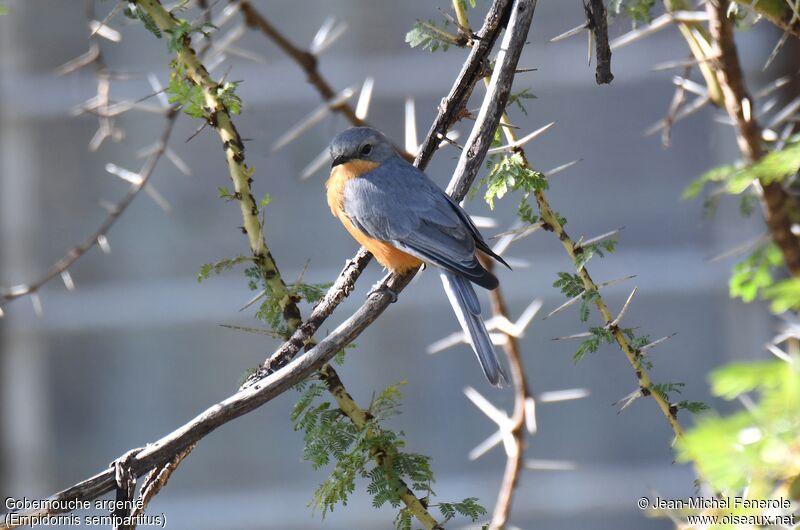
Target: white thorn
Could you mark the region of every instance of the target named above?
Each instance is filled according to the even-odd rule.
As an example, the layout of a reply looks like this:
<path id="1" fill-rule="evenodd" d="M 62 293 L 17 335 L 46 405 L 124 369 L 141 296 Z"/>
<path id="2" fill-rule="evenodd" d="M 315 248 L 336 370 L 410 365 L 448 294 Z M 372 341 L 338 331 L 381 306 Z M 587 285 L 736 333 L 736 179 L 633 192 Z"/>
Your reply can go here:
<path id="1" fill-rule="evenodd" d="M 480 410 L 488 417 L 499 426 L 501 431 L 506 431 L 510 430 L 510 418 L 503 412 L 497 408 L 476 390 L 471 387 L 465 387 L 463 391 L 466 397 Z"/>
<path id="2" fill-rule="evenodd" d="M 753 248 L 765 243 L 769 240 L 769 236 L 765 233 L 755 238 L 747 241 L 732 248 L 726 250 L 716 255 L 707 258 L 707 262 L 711 263 L 717 261 L 743 253 Z"/>
<path id="3" fill-rule="evenodd" d="M 543 392 L 536 398 L 543 403 L 550 403 L 573 400 L 582 399 L 587 397 L 590 395 L 590 391 L 585 388 L 576 388 L 570 389 Z"/>
<path id="4" fill-rule="evenodd" d="M 536 403 L 534 397 L 529 396 L 525 399 L 524 406 L 524 415 L 526 428 L 529 433 L 533 434 L 537 432 Z"/>
<path id="5" fill-rule="evenodd" d="M 314 55 L 319 55 L 323 53 L 334 44 L 338 39 L 344 35 L 348 28 L 348 25 L 345 23 L 340 23 L 334 28 L 324 43 L 315 50 Z"/>
<path id="6" fill-rule="evenodd" d="M 363 120 L 367 117 L 372 96 L 374 84 L 374 77 L 367 77 L 362 85 L 356 107 L 355 114 L 357 118 Z"/>
<path id="7" fill-rule="evenodd" d="M 75 290 L 75 285 L 70 273 L 68 270 L 63 270 L 60 275 L 63 282 L 67 290 L 71 291 Z"/>
<path id="8" fill-rule="evenodd" d="M 491 435 L 469 452 L 468 457 L 470 461 L 476 460 L 485 454 L 500 443 L 503 438 L 502 431 L 498 430 Z"/>
<path id="9" fill-rule="evenodd" d="M 746 97 L 742 99 L 741 103 L 743 118 L 745 122 L 750 122 L 752 118 L 752 111 L 750 99 Z"/>
<path id="10" fill-rule="evenodd" d="M 454 332 L 441 339 L 438 340 L 430 344 L 426 350 L 428 354 L 434 354 L 466 342 L 464 332 Z"/>
<path id="11" fill-rule="evenodd" d="M 40 296 L 36 291 L 30 295 L 31 302 L 35 313 L 38 318 L 41 318 L 43 315 L 43 310 Z"/>
<path id="12" fill-rule="evenodd" d="M 254 52 L 231 45 L 225 46 L 225 52 L 229 55 L 245 59 L 254 62 L 258 64 L 267 64 L 268 60 L 263 56 Z"/>
<path id="13" fill-rule="evenodd" d="M 481 228 L 492 228 L 496 227 L 498 223 L 497 223 L 496 219 L 490 217 L 480 216 L 471 215 L 470 217 L 476 227 Z"/>
<path id="14" fill-rule="evenodd" d="M 618 414 L 625 410 L 629 406 L 637 399 L 642 396 L 641 389 L 637 388 L 636 390 L 625 396 L 617 402 L 613 404 L 621 403 L 621 406 L 618 412 Z"/>
<path id="15" fill-rule="evenodd" d="M 708 103 L 710 102 L 710 98 L 706 96 L 704 97 L 697 97 L 690 103 L 683 106 L 680 111 L 675 114 L 672 120 L 673 125 L 679 121 L 699 110 Z M 649 136 L 658 132 L 665 128 L 667 125 L 667 120 L 663 119 L 645 130 L 643 135 Z"/>
<path id="16" fill-rule="evenodd" d="M 626 301 L 617 317 L 610 323 L 605 328 L 609 329 L 618 325 L 622 319 L 628 308 L 638 288 L 634 287 Z"/>
<path id="17" fill-rule="evenodd" d="M 674 85 L 699 96 L 706 97 L 708 96 L 708 90 L 705 86 L 698 83 L 689 79 L 678 76 L 674 76 L 672 80 Z"/>
<path id="18" fill-rule="evenodd" d="M 586 22 L 585 22 L 580 25 L 573 28 L 557 36 L 550 39 L 550 42 L 557 42 L 578 34 L 582 31 L 586 30 L 588 26 Z"/>
<path id="19" fill-rule="evenodd" d="M 502 256 L 507 250 L 512 243 L 529 236 L 541 229 L 543 225 L 540 221 L 532 225 L 523 226 L 497 235 L 492 238 L 501 238 L 491 250 L 495 253 Z"/>
<path id="20" fill-rule="evenodd" d="M 797 96 L 774 115 L 766 125 L 766 127 L 772 129 L 788 119 L 800 108 L 800 96 Z"/>
<path id="21" fill-rule="evenodd" d="M 769 55 L 767 60 L 762 68 L 762 72 L 765 72 L 772 63 L 777 56 L 780 51 L 788 40 L 789 32 L 784 32 Z"/>
<path id="22" fill-rule="evenodd" d="M 404 148 L 406 152 L 416 157 L 419 148 L 415 109 L 415 103 L 413 98 L 407 98 L 405 101 L 405 137 Z"/>
<path id="23" fill-rule="evenodd" d="M 580 162 L 582 159 L 577 159 L 558 166 L 544 173 L 548 178 L 549 178 L 567 169 Z"/>
<path id="24" fill-rule="evenodd" d="M 143 178 L 139 174 L 120 167 L 112 163 L 107 163 L 105 167 L 106 171 L 136 186 L 141 186 L 143 182 Z"/>
<path id="25" fill-rule="evenodd" d="M 522 146 L 536 138 L 548 130 L 557 123 L 554 121 L 530 133 L 524 137 L 502 146 L 491 148 L 488 151 L 489 154 L 498 153 L 510 150 L 514 148 Z"/>
<path id="26" fill-rule="evenodd" d="M 591 337 L 593 334 L 590 332 L 583 332 L 570 335 L 552 338 L 553 341 L 568 340 L 584 338 Z"/>
<path id="27" fill-rule="evenodd" d="M 0 307 L 0 319 L 1 319 L 5 316 L 4 311 L 2 307 Z"/>
<path id="28" fill-rule="evenodd" d="M 615 229 L 584 241 L 581 236 L 581 241 L 577 242 L 574 248 L 578 249 L 596 243 L 605 239 L 610 238 L 618 234 L 624 227 L 619 228 Z"/>
<path id="29" fill-rule="evenodd" d="M 306 167 L 301 170 L 299 177 L 301 180 L 305 180 L 309 178 L 324 166 L 326 162 L 330 161 L 330 155 L 326 147 L 322 152 L 315 157 Z"/>
<path id="30" fill-rule="evenodd" d="M 156 95 L 156 96 L 162 107 L 167 108 L 170 106 L 167 96 L 162 85 L 155 74 L 152 72 L 148 72 L 147 77 L 148 82 Z"/>
<path id="31" fill-rule="evenodd" d="M 103 253 L 107 254 L 111 254 L 111 248 L 107 238 L 104 234 L 100 234 L 97 238 L 97 243 Z"/>
<path id="32" fill-rule="evenodd" d="M 166 146 L 164 153 L 167 159 L 182 173 L 187 176 L 191 176 L 192 172 L 191 169 L 185 161 L 174 151 L 170 148 Z"/>
<path id="33" fill-rule="evenodd" d="M 227 54 L 220 52 L 218 52 L 206 61 L 206 67 L 209 72 L 213 72 L 215 70 L 227 60 Z"/>
<path id="34" fill-rule="evenodd" d="M 575 463 L 570 461 L 554 460 L 530 459 L 525 462 L 525 466 L 527 469 L 539 471 L 568 471 L 575 470 L 577 466 Z"/>
<path id="35" fill-rule="evenodd" d="M 789 355 L 781 349 L 774 344 L 768 343 L 765 348 L 776 357 L 781 360 L 786 362 L 792 364 L 794 363 L 794 359 Z"/>
<path id="36" fill-rule="evenodd" d="M 587 52 L 588 66 L 591 66 L 592 58 L 592 54 L 594 35 L 594 31 L 590 29 L 587 33 Z"/>
<path id="37" fill-rule="evenodd" d="M 310 53 L 315 54 L 317 49 L 324 43 L 334 26 L 337 20 L 332 16 L 328 16 L 323 22 L 319 29 L 318 29 L 309 46 Z"/>
<path id="38" fill-rule="evenodd" d="M 565 302 L 546 315 L 544 316 L 543 320 L 545 320 L 564 310 L 579 301 L 582 297 L 585 292 L 585 290 L 569 299 Z"/>
<path id="39" fill-rule="evenodd" d="M 678 333 L 673 333 L 673 334 L 663 337 L 652 342 L 640 348 L 640 351 L 644 352 L 667 340 L 668 340 L 675 336 Z"/>
<path id="40" fill-rule="evenodd" d="M 353 96 L 355 92 L 354 88 L 350 87 L 342 91 L 341 93 L 331 100 L 322 104 L 291 128 L 274 143 L 271 149 L 272 153 L 276 152 L 295 140 L 306 131 L 324 119 L 334 108 L 348 100 Z"/>
<path id="41" fill-rule="evenodd" d="M 118 31 L 100 22 L 95 20 L 90 20 L 89 25 L 93 36 L 95 34 L 108 40 L 116 43 L 121 41 L 121 33 Z"/>
<path id="42" fill-rule="evenodd" d="M 670 13 L 666 13 L 654 19 L 648 25 L 629 32 L 613 40 L 610 44 L 610 48 L 613 50 L 620 48 L 652 34 L 666 27 L 671 23 L 676 22 L 704 22 L 708 20 L 708 16 L 706 12 L 702 11 L 677 11 Z"/>
<path id="43" fill-rule="evenodd" d="M 776 79 L 766 86 L 755 93 L 755 98 L 758 99 L 762 98 L 772 93 L 786 85 L 791 81 L 792 76 L 784 76 Z"/>

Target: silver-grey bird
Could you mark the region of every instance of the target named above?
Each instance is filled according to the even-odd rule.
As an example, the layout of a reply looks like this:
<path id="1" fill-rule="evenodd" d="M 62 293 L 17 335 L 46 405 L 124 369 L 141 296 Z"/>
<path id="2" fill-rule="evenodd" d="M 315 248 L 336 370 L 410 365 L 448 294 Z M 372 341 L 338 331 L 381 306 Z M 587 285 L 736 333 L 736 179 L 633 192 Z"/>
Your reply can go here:
<path id="1" fill-rule="evenodd" d="M 493 274 L 482 267 L 476 256 L 476 251 L 481 251 L 507 266 L 506 262 L 489 248 L 466 212 L 427 176 L 400 156 L 382 132 L 366 127 L 354 127 L 341 132 L 331 142 L 332 171 L 326 184 L 328 204 L 334 216 L 338 218 L 353 237 L 370 251 L 380 263 L 393 272 L 401 274 L 420 266 L 424 262 L 438 268 L 445 290 L 458 320 L 490 383 L 499 387 L 507 378 L 481 317 L 481 307 L 471 282 L 490 290 L 498 287 L 498 280 Z"/>

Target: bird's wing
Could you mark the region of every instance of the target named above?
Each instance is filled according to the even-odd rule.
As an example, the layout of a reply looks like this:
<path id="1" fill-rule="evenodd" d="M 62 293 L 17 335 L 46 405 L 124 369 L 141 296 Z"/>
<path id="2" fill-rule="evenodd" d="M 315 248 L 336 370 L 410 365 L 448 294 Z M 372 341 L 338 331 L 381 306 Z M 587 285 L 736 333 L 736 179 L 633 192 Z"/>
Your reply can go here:
<path id="1" fill-rule="evenodd" d="M 463 220 L 457 208 L 442 191 L 423 173 L 399 158 L 387 161 L 380 167 L 362 176 L 348 181 L 344 191 L 344 210 L 355 226 L 371 238 L 389 242 L 399 249 L 426 262 L 463 275 L 472 281 L 490 289 L 496 287 L 496 279 L 482 267 L 475 256 L 475 241 L 471 225 Z"/>

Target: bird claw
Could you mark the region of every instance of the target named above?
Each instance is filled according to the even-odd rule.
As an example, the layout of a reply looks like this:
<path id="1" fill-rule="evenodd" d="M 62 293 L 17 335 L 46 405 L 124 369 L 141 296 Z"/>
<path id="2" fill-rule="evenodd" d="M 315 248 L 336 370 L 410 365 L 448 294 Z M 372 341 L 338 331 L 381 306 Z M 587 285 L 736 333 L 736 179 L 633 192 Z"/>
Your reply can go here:
<path id="1" fill-rule="evenodd" d="M 390 303 L 394 303 L 397 301 L 398 297 L 397 293 L 391 289 L 380 282 L 376 283 L 368 293 L 367 298 L 383 293 L 390 295 Z"/>

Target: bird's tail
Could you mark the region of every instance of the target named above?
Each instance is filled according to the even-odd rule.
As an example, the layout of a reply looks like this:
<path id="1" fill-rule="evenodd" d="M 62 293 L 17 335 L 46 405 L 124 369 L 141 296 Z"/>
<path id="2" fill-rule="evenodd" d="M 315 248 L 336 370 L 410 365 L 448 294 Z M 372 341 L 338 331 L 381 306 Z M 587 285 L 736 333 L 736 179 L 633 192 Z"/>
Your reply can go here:
<path id="1" fill-rule="evenodd" d="M 494 350 L 489 334 L 480 315 L 481 309 L 477 296 L 469 280 L 461 276 L 446 270 L 440 270 L 440 274 L 444 288 L 453 309 L 470 345 L 476 354 L 485 375 L 492 385 L 500 387 L 507 379 L 504 369 Z"/>

